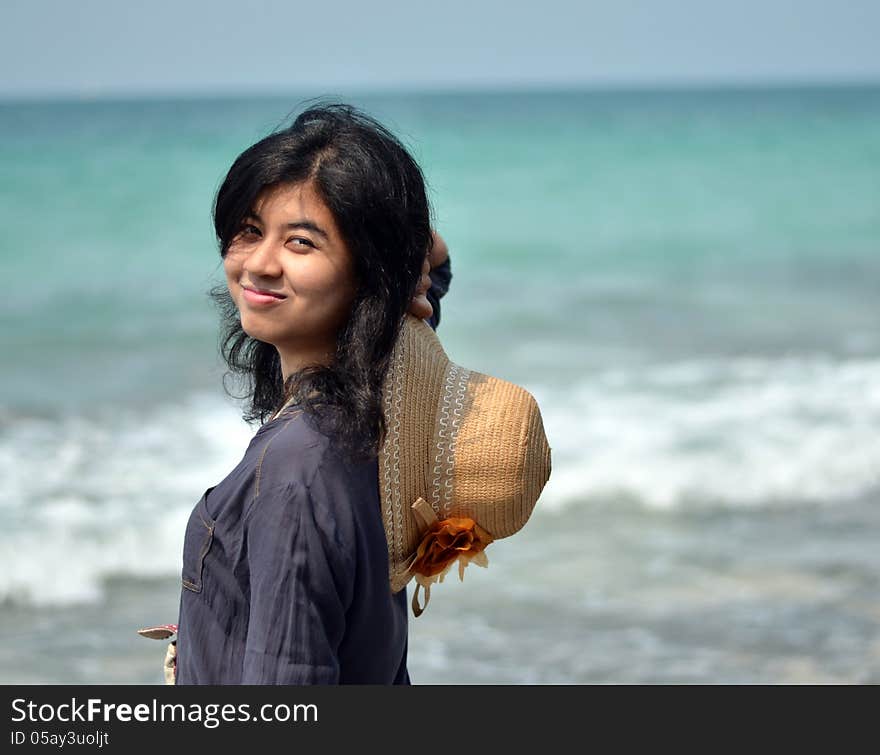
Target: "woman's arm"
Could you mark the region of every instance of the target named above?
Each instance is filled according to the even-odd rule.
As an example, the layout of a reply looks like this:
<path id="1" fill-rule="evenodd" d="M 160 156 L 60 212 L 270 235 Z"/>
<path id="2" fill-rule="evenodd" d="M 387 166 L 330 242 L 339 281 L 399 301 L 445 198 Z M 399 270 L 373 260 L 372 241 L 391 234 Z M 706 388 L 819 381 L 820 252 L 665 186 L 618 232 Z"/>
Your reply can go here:
<path id="1" fill-rule="evenodd" d="M 333 534 L 325 530 L 332 525 L 314 503 L 309 490 L 295 481 L 262 490 L 246 518 L 247 559 L 250 572 L 250 608 L 242 684 L 296 685 L 301 684 L 338 684 L 340 675 L 338 651 L 345 629 L 345 613 L 351 600 L 350 587 L 353 583 L 352 564 L 344 562 Z"/>

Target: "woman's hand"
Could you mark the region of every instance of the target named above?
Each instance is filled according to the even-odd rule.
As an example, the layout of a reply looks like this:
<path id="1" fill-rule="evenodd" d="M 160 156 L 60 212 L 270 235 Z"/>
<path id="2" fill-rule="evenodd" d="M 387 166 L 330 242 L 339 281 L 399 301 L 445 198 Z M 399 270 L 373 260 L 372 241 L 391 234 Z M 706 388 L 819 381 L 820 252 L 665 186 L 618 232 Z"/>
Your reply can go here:
<path id="1" fill-rule="evenodd" d="M 425 257 L 420 281 L 412 298 L 408 312 L 421 319 L 429 318 L 433 313 L 433 309 L 426 295 L 431 285 L 430 270 L 444 262 L 448 257 L 448 249 L 445 242 L 437 232 L 432 230 L 432 244 Z"/>

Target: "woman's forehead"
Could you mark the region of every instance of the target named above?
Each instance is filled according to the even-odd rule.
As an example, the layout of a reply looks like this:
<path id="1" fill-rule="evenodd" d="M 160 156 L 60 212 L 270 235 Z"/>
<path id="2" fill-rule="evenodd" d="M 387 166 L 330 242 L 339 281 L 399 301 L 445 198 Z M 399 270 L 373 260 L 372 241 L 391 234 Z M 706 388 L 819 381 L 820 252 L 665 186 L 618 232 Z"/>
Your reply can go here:
<path id="1" fill-rule="evenodd" d="M 313 181 L 303 181 L 305 182 L 271 184 L 263 187 L 254 199 L 251 210 L 260 214 L 267 210 L 283 210 L 292 207 L 303 207 L 308 206 L 324 212 L 330 215 L 330 210 L 315 188 Z"/>
<path id="2" fill-rule="evenodd" d="M 314 231 L 328 238 L 340 236 L 333 214 L 316 189 L 311 181 L 295 184 L 277 184 L 266 187 L 257 195 L 249 213 L 253 217 L 265 223 L 276 225 L 287 225 Z"/>

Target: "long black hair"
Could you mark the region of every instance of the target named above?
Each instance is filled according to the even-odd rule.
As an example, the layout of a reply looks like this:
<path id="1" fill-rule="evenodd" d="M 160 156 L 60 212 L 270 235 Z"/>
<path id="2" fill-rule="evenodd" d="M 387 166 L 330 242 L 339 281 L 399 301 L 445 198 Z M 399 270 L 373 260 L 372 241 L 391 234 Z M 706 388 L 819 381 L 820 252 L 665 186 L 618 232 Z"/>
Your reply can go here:
<path id="1" fill-rule="evenodd" d="M 385 420 L 382 410 L 382 386 L 401 324 L 420 277 L 422 265 L 431 240 L 431 210 L 421 169 L 399 140 L 379 122 L 349 104 L 322 101 L 300 113 L 291 125 L 271 134 L 244 151 L 234 162 L 214 198 L 213 219 L 222 259 L 261 191 L 270 186 L 310 181 L 333 215 L 352 255 L 357 288 L 349 318 L 340 330 L 332 364 L 307 366 L 283 380 L 280 357 L 275 346 L 255 339 L 244 333 L 237 308 L 224 284 L 209 291 L 221 314 L 220 350 L 230 373 L 244 382 L 246 404 L 243 416 L 246 422 L 263 421 L 292 399 L 320 431 L 334 438 L 341 451 L 357 458 L 374 457 L 385 435 Z"/>

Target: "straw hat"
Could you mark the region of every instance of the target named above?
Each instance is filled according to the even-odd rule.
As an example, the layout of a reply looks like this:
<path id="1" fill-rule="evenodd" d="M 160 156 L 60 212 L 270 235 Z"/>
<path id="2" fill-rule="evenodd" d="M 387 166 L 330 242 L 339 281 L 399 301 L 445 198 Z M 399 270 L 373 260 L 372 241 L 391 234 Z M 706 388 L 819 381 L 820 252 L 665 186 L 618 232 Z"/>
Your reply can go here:
<path id="1" fill-rule="evenodd" d="M 510 536 L 525 525 L 551 472 L 550 451 L 538 406 L 532 395 L 518 385 L 464 368 L 450 361 L 433 329 L 425 322 L 407 313 L 392 355 L 392 362 L 384 384 L 383 403 L 388 432 L 379 454 L 379 480 L 383 520 L 388 544 L 390 589 L 397 593 L 414 577 L 418 583 L 411 603 L 416 616 L 420 615 L 429 600 L 431 584 L 442 579 L 457 560 L 461 580 L 468 562 L 487 566 L 485 547 L 494 540 Z M 425 606 L 418 606 L 419 586 L 425 589 Z"/>

